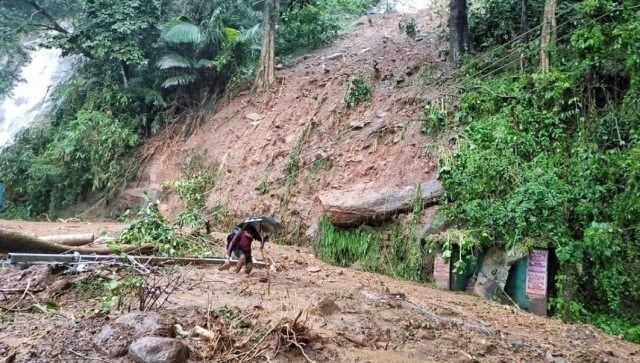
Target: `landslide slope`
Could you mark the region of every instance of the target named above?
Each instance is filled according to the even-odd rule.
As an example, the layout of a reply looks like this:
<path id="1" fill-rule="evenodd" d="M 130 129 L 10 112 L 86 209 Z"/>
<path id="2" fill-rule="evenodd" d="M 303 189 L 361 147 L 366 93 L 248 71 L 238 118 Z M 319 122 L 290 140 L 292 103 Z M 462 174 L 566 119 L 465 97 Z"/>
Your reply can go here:
<path id="1" fill-rule="evenodd" d="M 281 216 L 290 230 L 299 227 L 301 231 L 315 224 L 321 215 L 318 193 L 332 189 L 347 189 L 363 183 L 372 191 L 382 187 L 403 187 L 434 179 L 437 175 L 434 160 L 424 149 L 428 136 L 420 132 L 420 121 L 424 104 L 439 90 L 429 86 L 429 78 L 445 70 L 447 63 L 437 57 L 438 49 L 446 46 L 437 40 L 435 31 L 445 20 L 428 9 L 412 16 L 416 18 L 419 32 L 415 40 L 410 38 L 398 27 L 404 15 L 373 16 L 370 23 L 365 18 L 355 23 L 351 31 L 339 37 L 333 45 L 293 59 L 281 70 L 277 71 L 278 83 L 266 94 L 256 94 L 246 91 L 219 103 L 211 117 L 186 140 L 169 137 L 180 133 L 181 125 L 149 141 L 155 151 L 143 169 L 136 188 L 158 188 L 180 177 L 180 169 L 191 155 L 206 152 L 210 161 L 220 163 L 222 173 L 216 186 L 208 195 L 207 206 L 221 205 L 238 214 L 265 214 Z M 360 77 L 371 86 L 371 102 L 348 108 L 345 101 L 354 77 Z M 176 196 L 171 194 L 161 210 L 171 216 L 181 207 Z"/>

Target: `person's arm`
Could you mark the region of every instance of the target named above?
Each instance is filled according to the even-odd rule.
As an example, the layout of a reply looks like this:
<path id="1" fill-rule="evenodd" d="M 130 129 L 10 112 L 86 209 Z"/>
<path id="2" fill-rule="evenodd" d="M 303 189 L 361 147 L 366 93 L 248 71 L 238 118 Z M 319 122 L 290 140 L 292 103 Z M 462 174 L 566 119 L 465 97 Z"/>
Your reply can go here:
<path id="1" fill-rule="evenodd" d="M 268 236 L 264 236 L 264 238 L 261 234 L 261 247 L 259 248 L 263 249 L 265 244 L 268 240 Z"/>
<path id="2" fill-rule="evenodd" d="M 227 260 L 229 261 L 231 257 L 232 252 L 239 241 L 241 234 L 242 232 L 243 234 L 243 230 L 241 230 L 237 232 L 229 244 L 229 245 L 227 248 Z"/>

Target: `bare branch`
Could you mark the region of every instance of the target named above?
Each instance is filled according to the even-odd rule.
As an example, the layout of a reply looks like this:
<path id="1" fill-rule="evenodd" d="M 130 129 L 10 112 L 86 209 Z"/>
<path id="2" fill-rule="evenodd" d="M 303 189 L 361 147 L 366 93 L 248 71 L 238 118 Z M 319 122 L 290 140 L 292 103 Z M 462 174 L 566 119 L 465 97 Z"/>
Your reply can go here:
<path id="1" fill-rule="evenodd" d="M 62 33 L 68 34 L 69 32 L 65 29 L 60 26 L 56 19 L 43 8 L 38 4 L 37 4 L 35 0 L 23 0 L 21 1 L 29 5 L 37 11 L 35 12 L 43 15 L 51 24 L 50 30 L 53 30 Z M 33 13 L 32 16 L 33 18 Z"/>

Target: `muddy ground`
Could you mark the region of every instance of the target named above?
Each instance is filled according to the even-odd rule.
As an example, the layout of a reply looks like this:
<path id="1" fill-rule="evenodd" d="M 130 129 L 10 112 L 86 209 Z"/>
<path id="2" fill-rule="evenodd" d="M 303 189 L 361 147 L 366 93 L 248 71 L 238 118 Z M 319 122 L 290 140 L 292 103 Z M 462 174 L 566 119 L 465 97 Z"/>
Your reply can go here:
<path id="1" fill-rule="evenodd" d="M 240 361 L 302 362 L 308 359 L 320 362 L 544 362 L 640 362 L 640 346 L 603 333 L 588 325 L 563 323 L 557 319 L 534 316 L 513 306 L 504 305 L 467 294 L 441 291 L 427 284 L 417 284 L 371 273 L 327 265 L 314 257 L 309 249 L 268 244 L 265 250 L 273 263 L 268 282 L 266 269 L 255 269 L 250 276 L 218 271 L 217 266 L 185 266 L 174 268 L 172 276 L 183 279 L 159 312 L 174 319 L 187 331 L 198 325 L 226 334 L 227 350 L 200 337 L 192 336 L 182 338 L 192 349 L 191 361 Z M 99 287 L 107 281 L 125 276 L 127 269 L 93 266 L 86 272 L 67 275 L 60 266 L 39 286 L 37 274 L 14 267 L 4 268 L 0 280 L 0 291 L 14 291 L 0 294 L 0 357 L 13 356 L 14 362 L 52 362 L 129 361 L 125 358 L 109 359 L 99 354 L 92 344 L 96 335 L 107 324 L 128 311 L 137 309 L 139 301 L 134 296 L 120 309 L 102 309 L 101 304 L 109 293 Z M 297 326 L 300 347 L 278 344 L 281 327 L 292 322 L 300 312 Z M 65 224 L 1 221 L 0 225 L 47 232 L 63 228 Z M 93 232 L 96 224 L 79 224 L 73 231 Z M 212 241 L 212 252 L 221 253 L 222 241 Z M 222 312 L 234 318 L 226 321 L 215 318 Z M 27 294 L 23 292 L 29 279 L 34 283 Z M 48 267 L 37 267 L 37 271 L 46 273 Z M 117 229 L 123 225 L 107 224 L 111 228 Z"/>

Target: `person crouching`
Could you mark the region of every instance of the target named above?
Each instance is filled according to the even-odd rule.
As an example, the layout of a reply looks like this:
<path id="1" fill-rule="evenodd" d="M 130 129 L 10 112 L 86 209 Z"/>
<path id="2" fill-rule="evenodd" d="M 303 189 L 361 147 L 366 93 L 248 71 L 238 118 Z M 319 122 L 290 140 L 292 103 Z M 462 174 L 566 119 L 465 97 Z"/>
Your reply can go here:
<path id="1" fill-rule="evenodd" d="M 254 240 L 259 240 L 261 243 L 261 250 L 264 246 L 265 241 L 261 234 L 257 232 L 253 226 L 248 226 L 236 233 L 227 246 L 226 255 L 227 258 L 225 264 L 218 269 L 221 271 L 228 270 L 231 266 L 230 262 L 232 251 L 238 260 L 236 265 L 235 272 L 239 273 L 242 267 L 246 265 L 245 272 L 248 276 L 253 268 L 253 262 L 251 254 L 251 245 Z"/>

